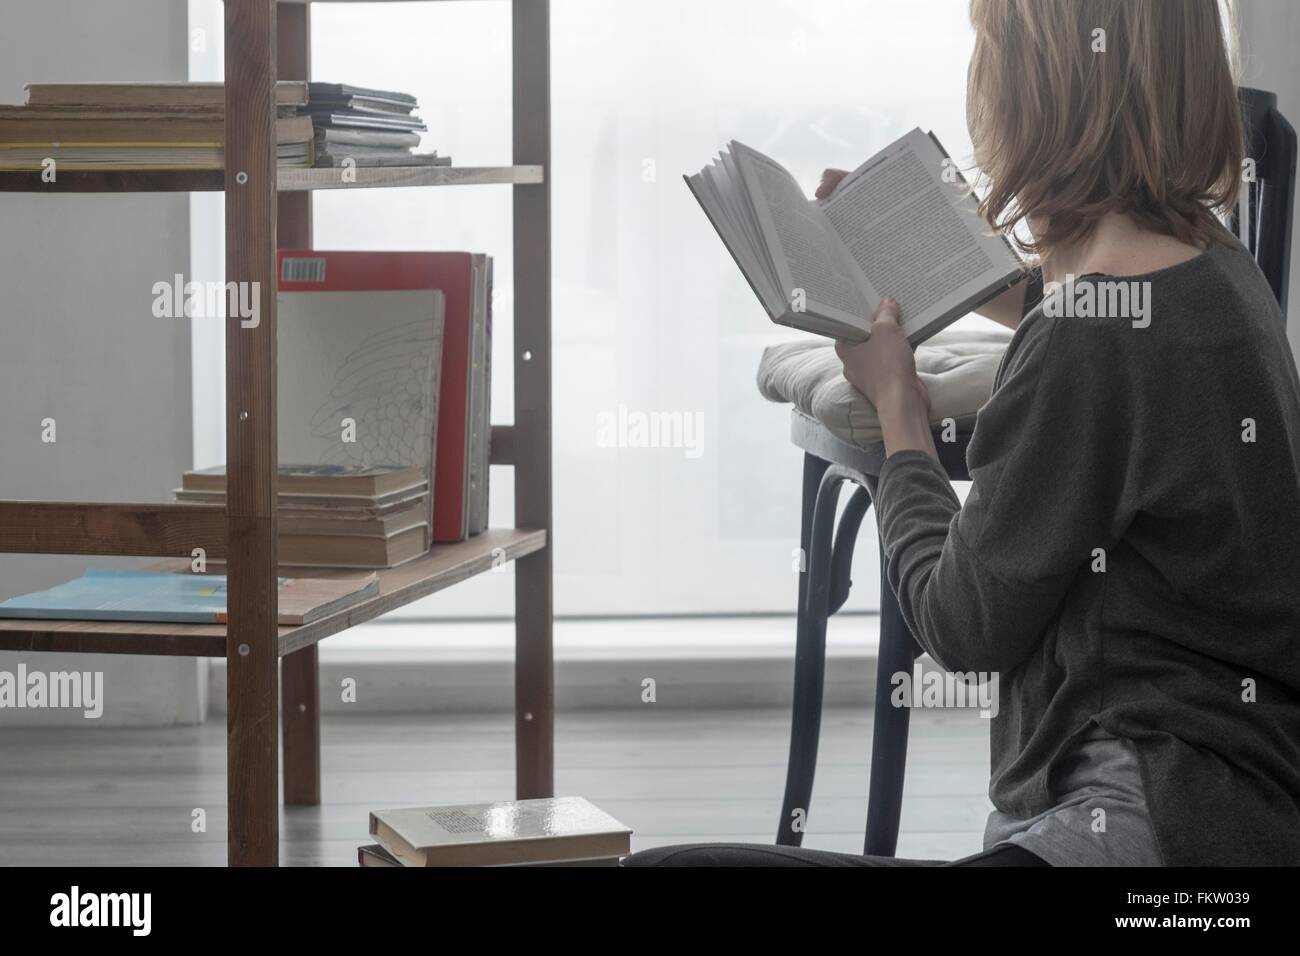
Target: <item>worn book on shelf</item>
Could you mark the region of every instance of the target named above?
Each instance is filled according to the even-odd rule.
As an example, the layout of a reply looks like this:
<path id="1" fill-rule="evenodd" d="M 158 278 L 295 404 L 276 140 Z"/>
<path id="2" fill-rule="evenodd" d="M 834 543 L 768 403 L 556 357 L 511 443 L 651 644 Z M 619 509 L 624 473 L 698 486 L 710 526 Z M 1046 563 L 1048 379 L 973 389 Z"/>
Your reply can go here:
<path id="1" fill-rule="evenodd" d="M 103 83 L 50 83 L 30 84 L 26 86 L 28 105 L 50 107 L 86 107 L 154 109 L 225 108 L 225 85 L 218 82 L 165 82 L 161 83 L 107 82 Z M 308 84 L 301 81 L 280 81 L 276 88 L 276 106 L 304 106 L 308 101 Z"/>
<path id="2" fill-rule="evenodd" d="M 489 256 L 477 253 L 444 252 L 424 254 L 431 278 L 444 292 L 447 301 L 437 465 L 434 482 L 433 541 L 453 543 L 487 528 L 486 501 L 490 427 L 490 336 L 487 326 L 490 311 Z"/>
<path id="3" fill-rule="evenodd" d="M 431 478 L 436 473 L 446 330 L 446 296 L 422 262 L 423 254 L 282 250 L 279 255 L 280 273 L 278 322 L 280 387 L 278 436 L 281 459 L 364 465 L 401 462 L 416 466 L 431 484 L 430 519 L 438 497 Z"/>
<path id="4" fill-rule="evenodd" d="M 395 153 L 391 150 L 377 151 L 360 150 L 354 147 L 330 147 L 323 151 L 317 149 L 315 161 L 316 167 L 339 168 L 348 165 L 348 161 L 359 167 L 408 167 L 451 166 L 451 156 L 439 156 L 437 153 L 417 154 L 407 152 Z"/>
<path id="5" fill-rule="evenodd" d="M 309 84 L 309 102 L 347 101 L 356 98 L 377 101 L 401 107 L 409 111 L 418 107 L 418 100 L 412 95 L 400 92 L 361 87 L 348 84 L 315 81 Z"/>
<path id="6" fill-rule="evenodd" d="M 277 538 L 277 552 L 279 564 L 286 566 L 320 568 L 369 568 L 380 569 L 394 567 L 427 553 L 429 546 L 428 520 L 422 520 L 419 524 L 385 535 L 329 534 L 315 533 L 297 534 L 280 531 Z"/>
<path id="7" fill-rule="evenodd" d="M 214 575 L 114 569 L 89 569 L 79 578 L 43 591 L 0 602 L 0 618 L 187 623 L 226 623 L 227 587 L 225 575 Z M 301 626 L 379 594 L 376 574 L 324 578 L 286 577 L 279 578 L 278 623 L 282 626 Z"/>
<path id="8" fill-rule="evenodd" d="M 422 482 L 419 486 L 379 496 L 297 495 L 280 493 L 277 497 L 278 514 L 305 514 L 336 515 L 343 513 L 373 517 L 384 517 L 417 505 L 428 508 L 428 482 Z M 202 504 L 223 504 L 225 497 L 225 490 L 187 490 L 182 488 L 173 490 L 177 501 Z"/>
<path id="9" fill-rule="evenodd" d="M 355 496 L 375 498 L 396 493 L 418 490 L 426 485 L 427 479 L 423 468 L 415 465 L 331 463 L 327 464 L 280 464 L 277 470 L 277 493 L 287 495 Z M 225 465 L 184 472 L 181 487 L 189 491 L 226 491 Z"/>
<path id="10" fill-rule="evenodd" d="M 849 173 L 826 201 L 810 201 L 789 171 L 760 152 L 735 141 L 710 166 L 685 180 L 773 322 L 839 339 L 861 341 L 868 337 L 872 313 L 885 295 L 898 301 L 901 327 L 912 344 L 919 343 L 1021 279 L 1024 266 L 1005 239 L 992 233 L 979 214 L 968 186 L 934 135 L 914 129 Z"/>
<path id="11" fill-rule="evenodd" d="M 471 362 L 469 461 L 466 531 L 471 536 L 481 533 L 488 528 L 489 508 L 491 408 L 492 298 L 492 258 L 485 255 L 474 254 L 473 352 Z"/>
<path id="12" fill-rule="evenodd" d="M 75 114 L 47 109 L 33 111 L 23 107 L 0 107 L 0 170 L 41 170 L 48 159 L 68 170 L 157 169 L 224 169 L 225 122 L 221 113 L 182 113 L 153 115 L 106 110 Z M 277 162 L 282 167 L 309 167 L 315 164 L 313 129 L 309 117 L 295 116 L 276 120 Z"/>
<path id="13" fill-rule="evenodd" d="M 318 149 L 331 149 L 345 147 L 359 147 L 378 148 L 388 150 L 406 150 L 419 146 L 420 138 L 418 133 L 406 131 L 374 130 L 324 127 L 315 130 L 315 141 Z"/>
<path id="14" fill-rule="evenodd" d="M 223 147 L 147 146 L 117 146 L 113 145 L 83 146 L 55 144 L 33 147 L 16 147 L 0 144 L 0 170 L 42 170 L 47 160 L 53 160 L 61 169 L 81 171 L 132 169 L 222 170 L 225 164 Z M 306 168 L 315 165 L 313 150 L 309 142 L 277 145 L 277 165 L 284 168 Z"/>
<path id="15" fill-rule="evenodd" d="M 377 811 L 370 814 L 369 831 L 378 844 L 404 866 L 494 866 L 612 860 L 629 853 L 631 829 L 584 799 L 575 796 L 489 803 Z"/>
<path id="16" fill-rule="evenodd" d="M 437 543 L 464 540 L 478 524 L 486 526 L 486 501 L 479 503 L 477 513 L 471 501 L 471 466 L 478 461 L 478 471 L 486 475 L 490 408 L 489 363 L 482 358 L 489 347 L 484 326 L 488 316 L 487 256 L 455 252 L 401 253 L 282 250 L 281 254 L 280 339 L 282 394 L 289 389 L 303 390 L 303 382 L 321 378 L 320 362 L 308 360 L 312 351 L 335 338 L 336 332 L 288 350 L 285 345 L 286 307 L 317 318 L 324 313 L 310 303 L 336 297 L 330 308 L 339 316 L 337 336 L 349 330 L 369 329 L 377 316 L 393 314 L 384 303 L 394 296 L 438 290 L 442 298 L 442 324 L 436 416 L 427 428 L 432 439 L 432 540 Z M 280 454 L 286 453 L 289 430 L 281 397 Z M 318 419 L 336 428 L 337 411 Z M 403 426 L 391 434 L 406 436 L 413 434 Z M 480 359 L 475 368 L 474 354 L 476 335 Z M 307 296 L 301 307 L 295 305 L 295 296 Z M 474 438 L 475 415 L 479 423 L 477 444 Z M 303 406 L 301 395 L 293 399 Z"/>
<path id="17" fill-rule="evenodd" d="M 428 126 L 420 118 L 403 114 L 374 114 L 335 110 L 311 111 L 310 116 L 318 128 L 349 128 L 425 132 Z"/>
<path id="18" fill-rule="evenodd" d="M 348 85 L 316 82 L 310 85 L 307 105 L 301 109 L 315 124 L 316 165 L 327 169 L 352 165 L 364 167 L 432 166 L 450 165 L 450 158 L 438 155 L 435 151 L 413 152 L 419 144 L 418 133 L 427 130 L 425 123 L 414 113 L 419 105 L 413 96 L 393 91 L 367 89 Z"/>
<path id="19" fill-rule="evenodd" d="M 59 111 L 0 106 L 0 146 L 34 146 L 47 144 L 193 147 L 198 146 L 222 147 L 225 139 L 225 120 L 222 112 L 182 113 L 164 115 L 107 111 L 71 115 Z M 314 129 L 309 116 L 279 117 L 275 122 L 277 144 L 314 142 Z"/>
<path id="20" fill-rule="evenodd" d="M 323 509 L 279 508 L 277 514 L 277 527 L 280 534 L 359 536 L 364 537 L 388 537 L 415 527 L 428 527 L 429 519 L 428 505 L 422 495 L 415 503 L 383 514 L 374 514 L 367 511 L 338 508 L 333 510 Z"/>

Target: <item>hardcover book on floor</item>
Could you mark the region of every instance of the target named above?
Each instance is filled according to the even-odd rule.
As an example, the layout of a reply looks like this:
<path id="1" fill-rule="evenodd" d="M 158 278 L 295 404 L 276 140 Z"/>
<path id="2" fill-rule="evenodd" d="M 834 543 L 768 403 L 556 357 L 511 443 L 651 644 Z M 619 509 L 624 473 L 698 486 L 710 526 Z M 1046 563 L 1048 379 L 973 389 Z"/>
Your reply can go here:
<path id="1" fill-rule="evenodd" d="M 370 832 L 388 856 L 407 867 L 528 865 L 612 862 L 630 851 L 631 829 L 579 796 L 501 802 L 377 811 L 370 814 Z"/>

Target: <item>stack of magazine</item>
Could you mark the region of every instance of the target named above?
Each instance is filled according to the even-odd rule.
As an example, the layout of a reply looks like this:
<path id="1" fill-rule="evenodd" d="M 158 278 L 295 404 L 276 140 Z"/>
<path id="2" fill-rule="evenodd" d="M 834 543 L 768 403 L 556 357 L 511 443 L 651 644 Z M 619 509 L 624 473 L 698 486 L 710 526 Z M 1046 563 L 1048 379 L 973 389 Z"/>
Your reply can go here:
<path id="1" fill-rule="evenodd" d="M 419 102 L 407 93 L 364 88 L 343 84 L 312 82 L 303 112 L 310 116 L 313 126 L 317 167 L 344 167 L 350 164 L 361 167 L 433 165 L 450 165 L 450 157 L 439 156 L 437 152 L 416 152 L 427 126 L 415 113 Z"/>

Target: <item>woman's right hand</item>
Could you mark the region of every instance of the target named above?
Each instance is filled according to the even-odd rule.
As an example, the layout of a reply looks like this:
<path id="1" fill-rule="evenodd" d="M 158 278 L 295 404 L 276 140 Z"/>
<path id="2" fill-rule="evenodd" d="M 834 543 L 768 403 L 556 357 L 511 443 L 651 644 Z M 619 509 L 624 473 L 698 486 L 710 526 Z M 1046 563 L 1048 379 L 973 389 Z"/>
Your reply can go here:
<path id="1" fill-rule="evenodd" d="M 849 173 L 845 170 L 831 168 L 824 171 L 819 185 L 815 193 L 815 199 L 820 200 L 828 198 Z"/>

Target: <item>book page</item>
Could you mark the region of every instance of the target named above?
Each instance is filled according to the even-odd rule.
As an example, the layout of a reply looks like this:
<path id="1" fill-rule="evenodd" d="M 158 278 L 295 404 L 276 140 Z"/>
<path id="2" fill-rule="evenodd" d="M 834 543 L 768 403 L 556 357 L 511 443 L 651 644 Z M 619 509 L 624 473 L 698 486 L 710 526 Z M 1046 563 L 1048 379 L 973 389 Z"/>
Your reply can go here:
<path id="1" fill-rule="evenodd" d="M 952 183 L 943 181 L 944 153 L 931 138 L 918 129 L 906 135 L 851 174 L 821 208 L 869 283 L 868 293 L 873 300 L 888 294 L 899 302 L 901 328 L 911 337 L 1019 268 L 1002 238 L 990 234 L 959 174 Z"/>
<path id="2" fill-rule="evenodd" d="M 865 329 L 869 320 L 870 306 L 857 280 L 846 274 L 841 264 L 844 253 L 817 205 L 807 199 L 796 181 L 785 169 L 761 154 L 739 143 L 733 143 L 733 151 L 755 209 L 756 215 L 788 304 L 795 299 L 796 290 L 804 290 L 808 311 L 815 311 L 857 329 Z"/>

